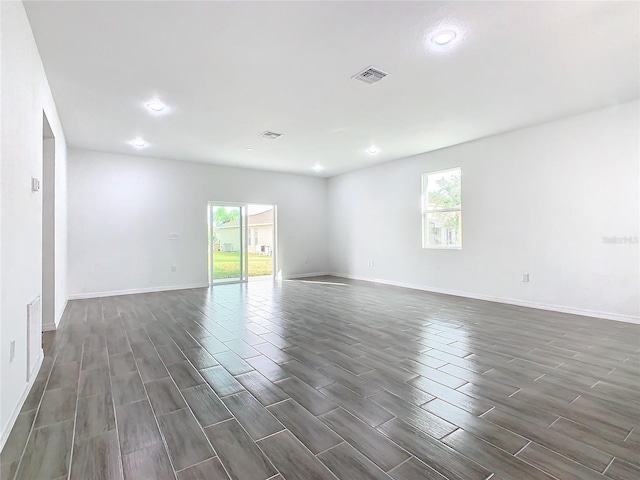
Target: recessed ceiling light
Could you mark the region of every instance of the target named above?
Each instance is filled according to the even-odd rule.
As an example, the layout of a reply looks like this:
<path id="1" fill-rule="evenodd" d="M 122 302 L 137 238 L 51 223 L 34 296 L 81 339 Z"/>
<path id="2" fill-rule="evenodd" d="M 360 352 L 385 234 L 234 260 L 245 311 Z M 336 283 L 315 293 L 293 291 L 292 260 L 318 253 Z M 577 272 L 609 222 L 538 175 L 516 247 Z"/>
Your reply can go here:
<path id="1" fill-rule="evenodd" d="M 312 170 L 316 171 L 314 172 L 319 172 L 325 169 L 325 167 L 324 167 L 318 163 L 312 167 Z"/>
<path id="2" fill-rule="evenodd" d="M 130 144 L 137 148 L 142 148 L 146 146 L 148 144 L 141 138 L 139 137 L 134 139 L 129 142 Z"/>
<path id="3" fill-rule="evenodd" d="M 165 110 L 167 107 L 164 103 L 157 99 L 154 99 L 147 102 L 144 104 L 146 108 L 152 111 L 152 112 L 159 113 Z"/>
<path id="4" fill-rule="evenodd" d="M 449 43 L 455 39 L 457 35 L 455 31 L 451 30 L 445 30 L 436 33 L 432 36 L 431 40 L 435 45 L 439 46 L 443 46 Z"/>
<path id="5" fill-rule="evenodd" d="M 374 145 L 373 145 L 367 149 L 367 152 L 372 155 L 379 153 L 380 149 Z"/>
<path id="6" fill-rule="evenodd" d="M 253 148 L 246 148 L 245 150 L 251 152 L 249 151 L 253 151 Z"/>

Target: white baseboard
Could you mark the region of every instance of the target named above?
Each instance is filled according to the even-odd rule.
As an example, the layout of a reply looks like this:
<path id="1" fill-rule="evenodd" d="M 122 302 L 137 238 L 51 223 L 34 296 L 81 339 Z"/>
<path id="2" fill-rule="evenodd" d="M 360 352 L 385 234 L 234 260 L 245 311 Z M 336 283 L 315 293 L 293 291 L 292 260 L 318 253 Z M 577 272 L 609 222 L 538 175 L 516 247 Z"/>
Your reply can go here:
<path id="1" fill-rule="evenodd" d="M 3 449 L 8 438 L 20 412 L 33 385 L 40 371 L 44 357 L 44 353 L 41 349 L 41 354 L 37 364 L 36 368 L 29 381 L 22 393 L 19 400 L 12 411 L 7 423 L 3 426 L 0 435 L 0 451 Z"/>
<path id="2" fill-rule="evenodd" d="M 96 298 L 115 296 L 127 295 L 158 292 L 179 290 L 199 288 L 207 288 L 209 283 L 200 283 L 198 284 L 182 285 L 158 287 L 154 287 L 133 289 L 113 291 L 98 292 L 73 294 L 69 295 L 69 300 L 87 299 Z"/>
<path id="3" fill-rule="evenodd" d="M 304 278 L 321 276 L 332 275 L 334 275 L 328 272 L 313 272 L 311 273 L 306 273 L 300 274 L 288 275 L 284 278 L 285 280 L 292 279 L 299 279 Z"/>
<path id="4" fill-rule="evenodd" d="M 637 324 L 640 324 L 640 317 L 632 315 L 595 311 L 559 305 L 547 304 L 525 300 L 500 297 L 439 288 L 422 285 L 371 278 L 347 274 L 333 272 L 327 274 L 333 276 L 399 287 L 444 294 L 487 301 L 531 308 L 550 311 L 618 321 Z"/>

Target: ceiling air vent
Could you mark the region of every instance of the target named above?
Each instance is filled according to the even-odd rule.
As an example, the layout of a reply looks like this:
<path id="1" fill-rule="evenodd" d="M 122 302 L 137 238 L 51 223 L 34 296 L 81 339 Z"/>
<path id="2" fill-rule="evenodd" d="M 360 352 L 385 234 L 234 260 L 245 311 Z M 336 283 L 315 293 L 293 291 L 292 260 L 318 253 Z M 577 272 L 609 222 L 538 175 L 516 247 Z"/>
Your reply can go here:
<path id="1" fill-rule="evenodd" d="M 265 131 L 265 132 L 261 134 L 262 137 L 268 139 L 274 140 L 282 136 L 283 134 L 273 132 L 269 131 Z"/>
<path id="2" fill-rule="evenodd" d="M 377 68 L 371 66 L 352 77 L 354 79 L 362 81 L 369 84 L 373 84 L 378 82 L 389 74 Z"/>

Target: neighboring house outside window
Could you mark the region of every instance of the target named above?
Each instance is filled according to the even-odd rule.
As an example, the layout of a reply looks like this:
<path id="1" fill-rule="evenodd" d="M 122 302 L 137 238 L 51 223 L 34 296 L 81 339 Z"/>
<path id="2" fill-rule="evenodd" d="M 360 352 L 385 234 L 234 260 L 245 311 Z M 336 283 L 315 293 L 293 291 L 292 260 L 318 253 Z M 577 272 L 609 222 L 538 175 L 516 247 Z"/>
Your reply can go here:
<path id="1" fill-rule="evenodd" d="M 248 227 L 248 236 L 247 241 L 248 253 L 253 254 L 268 255 L 272 255 L 274 247 L 273 242 L 274 233 L 273 214 L 273 209 L 256 214 L 248 215 L 247 219 Z M 215 227 L 217 237 L 220 242 L 222 251 L 240 251 L 239 236 L 240 223 L 238 218 Z"/>

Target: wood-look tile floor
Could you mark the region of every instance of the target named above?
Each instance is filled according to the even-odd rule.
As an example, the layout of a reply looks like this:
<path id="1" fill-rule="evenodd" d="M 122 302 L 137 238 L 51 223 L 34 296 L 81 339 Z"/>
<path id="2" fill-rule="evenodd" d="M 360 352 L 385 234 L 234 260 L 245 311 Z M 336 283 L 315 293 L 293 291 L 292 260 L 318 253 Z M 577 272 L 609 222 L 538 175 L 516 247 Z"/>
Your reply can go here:
<path id="1" fill-rule="evenodd" d="M 326 277 L 303 281 L 267 282 L 70 302 L 58 332 L 45 334 L 45 361 L 1 456 L 2 479 L 179 479 L 289 480 L 438 479 L 462 480 L 591 479 L 640 479 L 640 326 Z"/>

